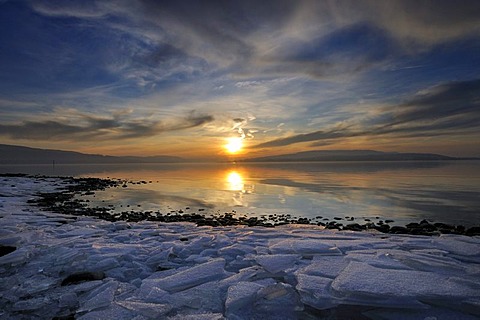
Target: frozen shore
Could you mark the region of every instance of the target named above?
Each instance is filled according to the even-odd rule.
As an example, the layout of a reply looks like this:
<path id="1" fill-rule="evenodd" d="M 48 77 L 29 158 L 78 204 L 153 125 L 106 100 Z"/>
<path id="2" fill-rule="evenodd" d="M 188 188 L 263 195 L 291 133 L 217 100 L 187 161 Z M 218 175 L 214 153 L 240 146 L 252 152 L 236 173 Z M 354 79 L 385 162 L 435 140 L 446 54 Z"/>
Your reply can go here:
<path id="1" fill-rule="evenodd" d="M 192 223 L 163 223 L 154 221 L 128 222 L 111 222 L 89 217 L 73 216 L 42 211 L 27 203 L 38 192 L 53 192 L 67 182 L 57 178 L 0 177 L 0 298 L 0 319 L 285 319 L 478 319 L 480 315 L 480 237 L 446 234 L 435 237 L 364 232 L 324 230 L 320 227 L 291 225 L 274 228 L 240 226 L 218 227 L 204 226 L 198 227 Z"/>

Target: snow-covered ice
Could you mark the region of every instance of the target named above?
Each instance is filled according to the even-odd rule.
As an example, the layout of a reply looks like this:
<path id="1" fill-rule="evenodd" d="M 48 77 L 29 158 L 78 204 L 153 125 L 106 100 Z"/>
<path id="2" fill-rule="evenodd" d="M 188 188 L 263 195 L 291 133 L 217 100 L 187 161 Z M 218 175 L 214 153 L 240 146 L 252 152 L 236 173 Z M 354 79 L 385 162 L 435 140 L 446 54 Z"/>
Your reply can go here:
<path id="1" fill-rule="evenodd" d="M 432 237 L 324 230 L 319 227 L 289 225 L 273 229 L 269 228 L 238 226 L 222 227 L 198 227 L 190 223 L 163 223 L 146 221 L 135 223 L 105 221 L 89 217 L 77 217 L 41 211 L 27 203 L 38 191 L 47 192 L 62 186 L 62 180 L 53 178 L 0 177 L 0 246 L 14 246 L 16 250 L 0 257 L 0 319 L 43 319 L 74 317 L 78 319 L 376 319 L 476 319 L 480 317 L 480 238 L 455 235 Z M 88 275 L 83 282 L 61 282 L 74 273 Z"/>

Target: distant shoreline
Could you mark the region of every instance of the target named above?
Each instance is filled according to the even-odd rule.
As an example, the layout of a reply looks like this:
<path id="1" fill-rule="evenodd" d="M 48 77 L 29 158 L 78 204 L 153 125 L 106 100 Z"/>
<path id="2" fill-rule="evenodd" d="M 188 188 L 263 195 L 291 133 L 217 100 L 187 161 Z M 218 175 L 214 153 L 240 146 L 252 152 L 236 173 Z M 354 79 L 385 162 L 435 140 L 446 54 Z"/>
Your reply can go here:
<path id="1" fill-rule="evenodd" d="M 231 155 L 230 159 L 213 159 L 185 158 L 169 155 L 145 156 L 115 156 L 95 154 L 86 154 L 78 152 L 48 149 L 42 149 L 11 145 L 0 144 L 0 165 L 17 165 L 21 164 L 34 165 L 95 164 L 131 164 L 135 163 L 156 164 L 184 164 L 209 162 L 214 163 L 234 162 L 243 163 L 268 162 L 315 162 L 319 161 L 330 162 L 338 162 L 347 161 L 352 162 L 371 161 L 442 161 L 446 160 L 450 161 L 463 160 L 480 160 L 480 158 L 474 157 L 454 157 L 437 154 L 429 153 L 386 152 L 371 150 L 317 150 L 263 157 L 250 158 L 240 155 Z"/>

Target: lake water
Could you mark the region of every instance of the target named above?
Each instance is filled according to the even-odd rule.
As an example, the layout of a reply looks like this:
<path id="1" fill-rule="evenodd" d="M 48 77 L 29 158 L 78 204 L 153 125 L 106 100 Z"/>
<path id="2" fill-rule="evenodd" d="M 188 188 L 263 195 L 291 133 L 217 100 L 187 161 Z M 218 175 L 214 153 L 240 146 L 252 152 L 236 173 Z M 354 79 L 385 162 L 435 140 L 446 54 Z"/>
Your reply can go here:
<path id="1" fill-rule="evenodd" d="M 0 172 L 20 172 L 33 174 L 66 175 L 124 179 L 138 181 L 145 180 L 147 184 L 129 184 L 128 188 L 119 187 L 96 193 L 91 199 L 90 205 L 114 206 L 118 211 L 129 207 L 138 210 L 159 210 L 163 213 L 182 210 L 192 212 L 203 208 L 205 214 L 231 212 L 238 216 L 284 215 L 289 214 L 293 217 L 303 217 L 318 221 L 326 219 L 353 217 L 359 224 L 369 220 L 390 219 L 396 221 L 390 225 L 401 225 L 426 219 L 432 221 L 471 226 L 480 224 L 480 161 L 441 161 L 437 162 L 345 162 L 236 164 L 141 164 L 119 165 L 77 165 L 35 166 L 0 166 Z"/>

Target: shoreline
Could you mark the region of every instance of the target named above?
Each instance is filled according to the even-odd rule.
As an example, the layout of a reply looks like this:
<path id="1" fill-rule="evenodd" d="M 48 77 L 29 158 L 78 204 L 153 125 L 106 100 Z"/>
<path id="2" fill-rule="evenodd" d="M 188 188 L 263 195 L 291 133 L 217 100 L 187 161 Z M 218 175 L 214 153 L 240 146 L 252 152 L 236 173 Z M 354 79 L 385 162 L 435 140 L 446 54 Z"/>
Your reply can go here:
<path id="1" fill-rule="evenodd" d="M 199 226 L 191 222 L 165 223 L 145 220 L 137 222 L 109 221 L 87 216 L 70 215 L 40 210 L 27 202 L 36 198 L 39 192 L 54 193 L 73 185 L 70 180 L 52 177 L 34 178 L 25 177 L 0 178 L 0 249 L 0 319 L 142 319 L 280 319 L 358 319 L 362 320 L 392 318 L 411 319 L 433 317 L 440 319 L 477 319 L 480 314 L 480 237 L 450 234 L 431 236 L 331 230 L 315 225 L 288 224 L 272 228 L 242 225 L 220 226 Z"/>
<path id="2" fill-rule="evenodd" d="M 315 222 L 303 217 L 293 218 L 287 215 L 279 215 L 273 223 L 270 218 L 249 217 L 236 217 L 231 213 L 216 214 L 212 215 L 208 212 L 185 212 L 181 210 L 177 213 L 162 213 L 158 211 L 144 210 L 127 210 L 114 214 L 110 211 L 112 207 L 102 206 L 91 207 L 77 197 L 84 195 L 92 195 L 97 191 L 101 191 L 107 188 L 120 186 L 127 188 L 129 184 L 146 184 L 146 181 L 130 181 L 119 179 L 86 178 L 42 176 L 23 174 L 0 174 L 0 177 L 23 177 L 35 179 L 58 178 L 70 184 L 62 190 L 48 193 L 38 193 L 39 198 L 28 202 L 42 209 L 58 213 L 71 214 L 79 216 L 90 216 L 109 221 L 118 221 L 137 222 L 141 221 L 174 222 L 191 222 L 201 226 L 232 226 L 239 225 L 269 227 L 276 227 L 289 224 L 312 225 L 320 226 L 326 229 L 352 231 L 376 231 L 389 234 L 403 234 L 437 236 L 441 234 L 454 234 L 472 236 L 480 236 L 480 225 L 474 225 L 468 228 L 462 225 L 454 225 L 441 222 L 428 221 L 424 219 L 418 222 L 412 222 L 402 226 L 390 226 L 389 223 L 394 221 L 389 219 L 359 223 L 352 217 L 346 217 L 347 223 L 340 222 L 341 218 L 334 217 L 334 221 Z"/>

